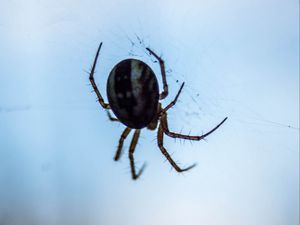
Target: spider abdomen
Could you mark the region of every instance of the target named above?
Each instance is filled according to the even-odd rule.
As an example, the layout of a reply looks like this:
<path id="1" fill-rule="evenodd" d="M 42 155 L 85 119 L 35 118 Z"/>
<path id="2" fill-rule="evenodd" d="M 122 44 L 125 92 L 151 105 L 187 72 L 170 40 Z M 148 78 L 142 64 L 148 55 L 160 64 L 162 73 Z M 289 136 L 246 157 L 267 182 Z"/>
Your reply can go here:
<path id="1" fill-rule="evenodd" d="M 151 68 L 148 65 L 141 61 L 136 59 L 127 59 L 118 63 L 110 72 L 107 84 L 107 97 L 112 110 L 117 117 L 122 123 L 131 128 L 138 129 L 146 127 L 152 120 L 156 114 L 158 105 L 159 95 L 158 83 L 155 75 Z"/>

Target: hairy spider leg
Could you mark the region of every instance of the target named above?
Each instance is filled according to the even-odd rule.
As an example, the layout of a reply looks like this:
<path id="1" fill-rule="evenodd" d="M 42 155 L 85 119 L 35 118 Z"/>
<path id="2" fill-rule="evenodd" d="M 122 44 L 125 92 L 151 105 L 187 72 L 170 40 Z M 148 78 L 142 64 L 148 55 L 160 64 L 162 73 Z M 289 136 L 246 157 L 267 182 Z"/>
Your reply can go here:
<path id="1" fill-rule="evenodd" d="M 180 94 L 183 88 L 185 83 L 183 82 L 177 94 L 172 102 L 168 104 L 165 108 L 161 110 L 161 113 L 164 113 L 169 109 L 175 105 Z"/>
<path id="2" fill-rule="evenodd" d="M 146 48 L 147 51 L 149 51 L 149 53 L 153 55 L 158 61 L 160 65 L 161 72 L 163 84 L 163 91 L 160 95 L 160 100 L 161 100 L 167 97 L 168 93 L 168 85 L 166 79 L 165 65 L 164 62 L 161 57 L 160 57 L 149 48 Z"/>
<path id="3" fill-rule="evenodd" d="M 205 137 L 209 135 L 219 128 L 227 119 L 229 117 L 224 118 L 218 125 L 208 132 L 200 136 L 183 135 L 183 134 L 176 133 L 169 131 L 166 111 L 168 110 L 175 105 L 180 94 L 183 88 L 184 84 L 184 82 L 183 82 L 176 96 L 175 95 L 175 99 L 164 108 L 160 110 L 162 111 L 160 113 L 161 115 L 160 120 L 162 127 L 163 130 L 165 134 L 173 138 L 178 138 L 190 140 L 198 141 L 205 138 Z"/>
<path id="4" fill-rule="evenodd" d="M 173 138 L 178 138 L 185 139 L 189 140 L 198 141 L 205 138 L 206 137 L 212 133 L 220 127 L 227 119 L 227 117 L 221 121 L 218 125 L 208 132 L 200 136 L 196 136 L 186 135 L 169 131 L 167 119 L 167 114 L 165 113 L 161 118 L 160 120 L 162 125 L 163 132 L 167 135 Z"/>
<path id="5" fill-rule="evenodd" d="M 139 171 L 140 172 L 136 173 L 134 160 L 134 156 L 133 156 L 137 142 L 139 138 L 140 133 L 140 129 L 136 129 L 131 142 L 129 150 L 129 156 L 131 169 L 132 179 L 135 180 L 141 175 L 145 167 L 145 163 L 142 167 Z"/>
<path id="6" fill-rule="evenodd" d="M 101 42 L 96 53 L 96 54 L 92 67 L 89 77 L 90 82 L 97 96 L 99 102 L 102 107 L 106 109 L 110 109 L 110 105 L 109 104 L 104 102 L 104 100 L 99 91 L 94 80 L 94 74 L 98 58 L 99 54 L 102 44 L 102 42 Z"/>
<path id="7" fill-rule="evenodd" d="M 163 138 L 164 134 L 162 126 L 162 124 L 160 124 L 158 130 L 158 135 L 157 137 L 158 145 L 162 153 L 170 163 L 174 169 L 178 172 L 183 172 L 191 169 L 197 165 L 195 164 L 194 164 L 186 168 L 182 169 L 179 167 L 171 157 L 163 145 Z"/>
<path id="8" fill-rule="evenodd" d="M 127 137 L 129 134 L 131 130 L 131 128 L 126 127 L 122 134 L 121 135 L 120 140 L 119 138 L 119 143 L 117 149 L 114 159 L 116 162 L 119 159 L 121 154 L 124 141 Z"/>

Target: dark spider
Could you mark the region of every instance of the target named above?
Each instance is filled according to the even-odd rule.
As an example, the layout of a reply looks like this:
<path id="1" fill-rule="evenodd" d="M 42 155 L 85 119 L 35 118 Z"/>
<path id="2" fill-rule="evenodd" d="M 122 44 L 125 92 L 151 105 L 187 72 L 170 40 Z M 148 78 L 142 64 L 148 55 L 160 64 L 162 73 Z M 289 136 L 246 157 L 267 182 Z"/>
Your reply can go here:
<path id="1" fill-rule="evenodd" d="M 140 176 L 144 168 L 144 166 L 136 173 L 133 154 L 142 128 L 146 127 L 151 130 L 155 130 L 159 124 L 157 137 L 158 145 L 162 153 L 177 172 L 183 172 L 193 168 L 195 164 L 182 169 L 175 163 L 163 145 L 163 138 L 165 134 L 173 138 L 177 138 L 198 141 L 213 133 L 217 129 L 226 121 L 227 117 L 213 129 L 206 133 L 200 136 L 192 136 L 171 132 L 168 127 L 167 112 L 176 102 L 182 90 L 184 84 L 183 82 L 174 100 L 163 108 L 159 100 L 165 99 L 168 94 L 168 85 L 166 79 L 166 75 L 164 61 L 158 55 L 148 48 L 145 49 L 157 59 L 160 65 L 163 84 L 163 91 L 159 95 L 158 83 L 155 74 L 149 66 L 140 60 L 130 58 L 120 62 L 111 70 L 107 83 L 107 94 L 109 103 L 105 103 L 94 81 L 94 74 L 97 61 L 102 44 L 102 41 L 98 48 L 90 74 L 89 79 L 94 90 L 102 107 L 107 110 L 110 121 L 118 121 L 124 124 L 126 127 L 121 136 L 114 159 L 117 161 L 120 157 L 122 150 L 123 142 L 133 128 L 135 131 L 129 149 L 129 155 L 132 178 L 135 180 Z M 108 111 L 110 108 L 118 118 L 113 118 Z"/>

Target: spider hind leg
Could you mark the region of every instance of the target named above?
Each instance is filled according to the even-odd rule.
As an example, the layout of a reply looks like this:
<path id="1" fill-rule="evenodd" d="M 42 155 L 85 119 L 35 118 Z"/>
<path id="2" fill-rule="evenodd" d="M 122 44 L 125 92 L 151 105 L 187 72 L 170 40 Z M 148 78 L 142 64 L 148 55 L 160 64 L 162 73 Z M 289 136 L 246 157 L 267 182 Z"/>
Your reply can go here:
<path id="1" fill-rule="evenodd" d="M 160 95 L 160 100 L 161 100 L 167 97 L 168 93 L 168 86 L 166 78 L 166 74 L 164 60 L 160 57 L 154 52 L 149 48 L 147 46 L 146 50 L 157 59 L 160 65 L 161 72 L 163 84 L 163 91 Z"/>
<path id="2" fill-rule="evenodd" d="M 98 101 L 102 107 L 106 109 L 110 109 L 110 105 L 107 103 L 105 103 L 103 98 L 99 91 L 94 79 L 94 75 L 97 62 L 100 50 L 102 46 L 102 42 L 101 42 L 96 53 L 96 54 L 92 67 L 89 77 L 90 82 L 97 96 L 98 100 Z"/>

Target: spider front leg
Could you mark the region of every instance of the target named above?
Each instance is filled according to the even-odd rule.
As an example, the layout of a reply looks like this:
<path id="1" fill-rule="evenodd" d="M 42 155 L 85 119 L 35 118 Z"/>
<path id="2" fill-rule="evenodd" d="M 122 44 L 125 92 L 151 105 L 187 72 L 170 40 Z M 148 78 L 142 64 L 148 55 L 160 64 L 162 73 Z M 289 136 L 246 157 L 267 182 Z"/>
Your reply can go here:
<path id="1" fill-rule="evenodd" d="M 163 136 L 164 134 L 163 129 L 161 123 L 158 129 L 158 134 L 157 138 L 158 142 L 158 145 L 161 151 L 166 158 L 170 163 L 174 169 L 178 172 L 183 172 L 188 170 L 196 166 L 196 164 L 194 164 L 186 168 L 182 169 L 176 164 L 167 151 L 164 147 L 163 144 Z"/>
<path id="2" fill-rule="evenodd" d="M 119 140 L 118 148 L 117 149 L 114 159 L 116 162 L 119 159 L 121 154 L 124 141 L 127 137 L 129 134 L 131 130 L 131 128 L 126 127 L 126 128 L 123 132 Z"/>
<path id="3" fill-rule="evenodd" d="M 186 135 L 169 131 L 167 119 L 167 114 L 165 113 L 161 118 L 160 120 L 162 125 L 163 132 L 167 135 L 173 138 L 178 138 L 185 139 L 189 140 L 198 141 L 205 138 L 206 137 L 212 133 L 220 127 L 227 119 L 227 117 L 221 121 L 218 125 L 208 132 L 200 136 L 196 136 Z"/>
<path id="4" fill-rule="evenodd" d="M 160 57 L 149 48 L 146 48 L 147 52 L 148 50 L 151 56 L 151 53 L 158 61 L 160 65 L 161 72 L 163 84 L 163 91 L 160 95 L 160 100 L 164 99 L 168 94 L 168 85 L 166 79 L 166 75 L 164 61 L 160 58 L 162 57 Z"/>
<path id="5" fill-rule="evenodd" d="M 174 100 L 170 103 L 163 109 L 161 109 L 160 116 L 161 114 L 161 118 L 160 119 L 164 133 L 173 138 L 178 138 L 190 140 L 198 141 L 205 138 L 205 137 L 209 135 L 219 128 L 227 119 L 227 117 L 222 120 L 218 125 L 208 132 L 200 136 L 183 135 L 183 134 L 176 133 L 169 131 L 166 111 L 175 105 L 180 94 L 183 88 L 184 84 L 183 82 Z"/>
<path id="6" fill-rule="evenodd" d="M 133 156 L 136 145 L 139 138 L 140 132 L 140 131 L 138 128 L 135 132 L 130 145 L 129 154 L 130 163 L 131 169 L 132 179 L 135 180 L 140 176 L 143 171 L 145 167 L 145 163 L 142 167 L 138 173 L 136 173 L 134 160 L 134 156 Z"/>
<path id="7" fill-rule="evenodd" d="M 90 82 L 97 96 L 98 100 L 102 107 L 106 109 L 110 109 L 110 105 L 109 104 L 104 102 L 104 100 L 99 91 L 94 80 L 94 74 L 98 58 L 99 54 L 102 44 L 102 42 L 101 42 L 98 48 L 93 64 L 89 77 Z"/>

